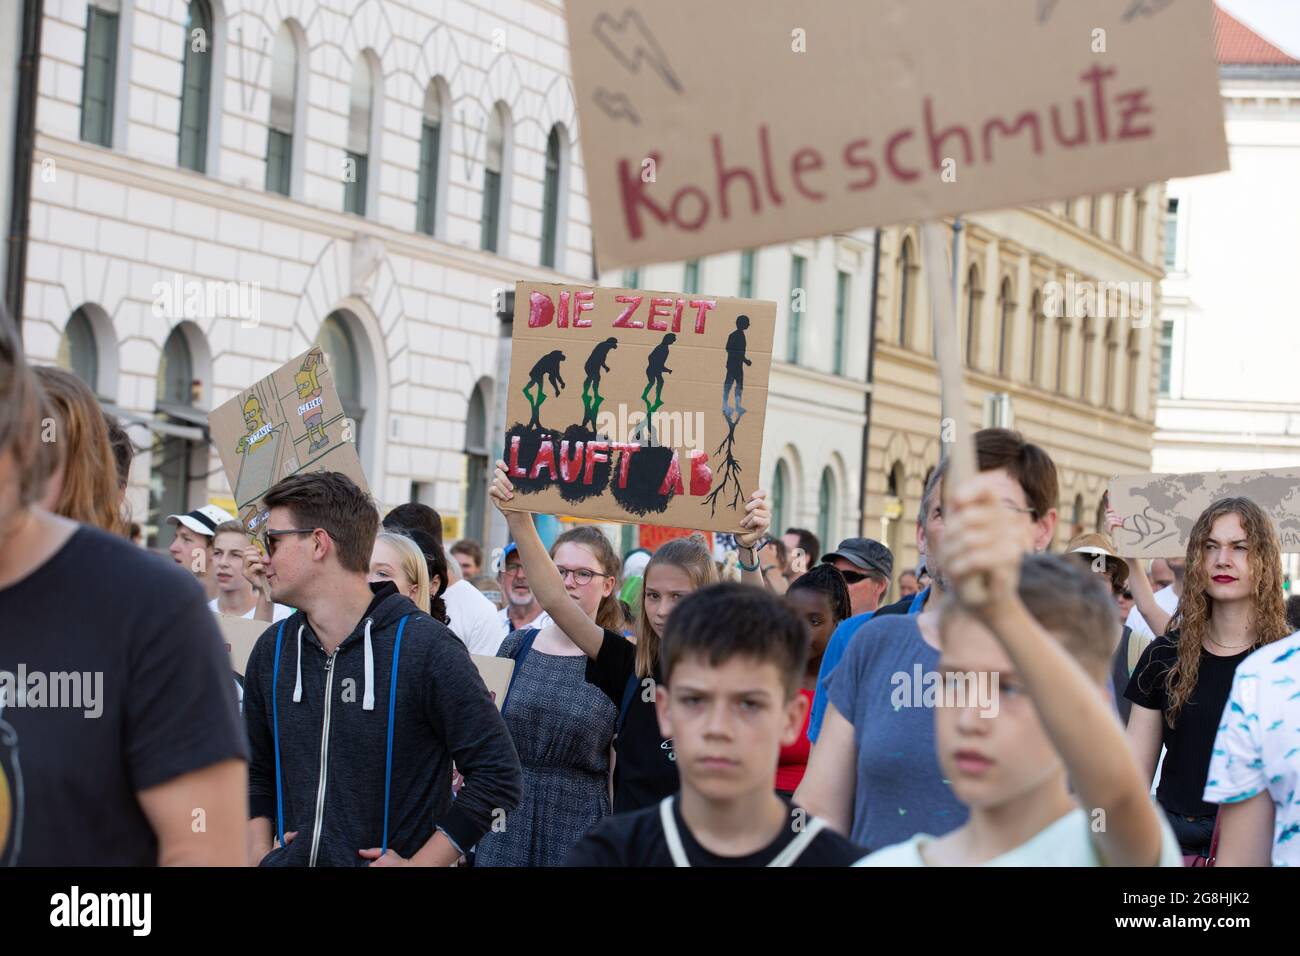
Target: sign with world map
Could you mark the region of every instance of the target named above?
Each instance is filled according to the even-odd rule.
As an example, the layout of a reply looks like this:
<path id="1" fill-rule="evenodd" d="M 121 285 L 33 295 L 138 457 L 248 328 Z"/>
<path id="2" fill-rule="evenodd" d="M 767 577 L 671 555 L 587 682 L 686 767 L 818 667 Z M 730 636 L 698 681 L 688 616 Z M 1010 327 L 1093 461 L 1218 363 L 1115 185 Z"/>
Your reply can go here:
<path id="1" fill-rule="evenodd" d="M 1140 558 L 1184 556 L 1190 533 L 1198 517 L 1213 502 L 1224 497 L 1246 497 L 1258 504 L 1272 519 L 1284 552 L 1300 552 L 1300 468 L 1251 471 L 1125 475 L 1112 478 L 1109 487 L 1109 504 L 1123 519 L 1123 527 L 1114 532 L 1114 543 L 1121 556 Z"/>

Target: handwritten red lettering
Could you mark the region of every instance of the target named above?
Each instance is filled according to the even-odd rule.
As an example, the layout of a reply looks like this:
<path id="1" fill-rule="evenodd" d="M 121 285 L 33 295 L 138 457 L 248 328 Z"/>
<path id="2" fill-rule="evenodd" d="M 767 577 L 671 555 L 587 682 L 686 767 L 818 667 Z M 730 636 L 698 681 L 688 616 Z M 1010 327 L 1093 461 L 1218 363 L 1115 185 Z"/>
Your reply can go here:
<path id="1" fill-rule="evenodd" d="M 554 310 L 554 304 L 550 297 L 539 291 L 531 291 L 529 298 L 529 317 L 528 324 L 530 328 L 544 327 L 552 321 Z"/>
<path id="2" fill-rule="evenodd" d="M 583 460 L 583 449 L 584 443 L 580 441 L 574 443 L 574 452 L 571 460 L 569 456 L 569 440 L 562 440 L 560 447 L 560 472 L 562 481 L 571 483 L 577 480 Z"/>
<path id="3" fill-rule="evenodd" d="M 793 155 L 791 165 L 791 174 L 795 187 L 805 198 L 815 201 L 823 201 L 826 197 L 825 193 L 806 187 L 803 180 L 804 174 L 822 169 L 824 165 L 824 161 L 820 152 L 812 147 L 804 147 Z"/>
<path id="4" fill-rule="evenodd" d="M 863 138 L 851 142 L 845 146 L 843 155 L 844 163 L 849 168 L 861 168 L 869 170 L 867 178 L 850 182 L 847 188 L 854 191 L 870 188 L 875 185 L 878 177 L 877 165 L 868 157 L 857 158 L 857 154 L 859 150 L 870 148 L 870 139 Z"/>
<path id="5" fill-rule="evenodd" d="M 528 475 L 530 479 L 537 479 L 543 467 L 549 467 L 551 481 L 557 480 L 553 442 L 549 437 L 545 437 L 539 446 L 538 451 Z"/>
<path id="6" fill-rule="evenodd" d="M 715 300 L 690 300 L 689 306 L 697 310 L 695 326 L 695 332 L 703 335 L 705 328 L 707 313 L 715 308 L 717 304 Z"/>
<path id="7" fill-rule="evenodd" d="M 518 457 L 519 459 L 520 436 L 513 436 L 511 442 L 509 465 L 508 473 L 510 477 L 526 477 L 526 472 L 519 464 Z"/>
<path id="8" fill-rule="evenodd" d="M 709 466 L 707 454 L 702 450 L 690 450 L 689 454 L 691 469 L 691 478 L 690 495 L 695 496 L 705 496 L 709 493 L 712 482 L 712 474 Z"/>
<path id="9" fill-rule="evenodd" d="M 665 476 L 658 491 L 659 495 L 678 494 L 683 494 L 684 490 L 677 451 L 674 451 Z"/>
<path id="10" fill-rule="evenodd" d="M 655 321 L 659 318 L 666 318 L 671 314 L 666 310 L 673 305 L 673 300 L 669 298 L 654 297 L 650 301 L 650 310 L 646 325 L 646 329 L 657 331 L 668 331 L 668 323 Z"/>
<path id="11" fill-rule="evenodd" d="M 587 450 L 583 475 L 583 483 L 589 485 L 593 482 L 594 470 L 596 464 L 609 462 L 608 451 L 610 442 L 604 441 L 592 441 L 587 444 Z"/>
<path id="12" fill-rule="evenodd" d="M 593 325 L 590 317 L 584 317 L 584 313 L 594 311 L 594 290 L 580 290 L 575 295 L 573 323 L 575 328 L 589 328 Z"/>
<path id="13" fill-rule="evenodd" d="M 1149 91 L 1145 89 L 1126 92 L 1119 95 L 1118 99 L 1124 106 L 1121 112 L 1121 122 L 1118 139 L 1142 138 L 1150 136 L 1154 129 L 1149 125 L 1135 128 L 1130 128 L 1130 120 L 1134 115 L 1148 114 L 1152 112 L 1151 107 L 1145 104 L 1145 97 Z"/>
<path id="14" fill-rule="evenodd" d="M 643 323 L 639 320 L 632 321 L 630 317 L 640 305 L 643 300 L 644 296 L 630 296 L 620 295 L 615 297 L 616 302 L 623 303 L 627 305 L 613 323 L 613 327 L 622 328 L 643 328 Z"/>

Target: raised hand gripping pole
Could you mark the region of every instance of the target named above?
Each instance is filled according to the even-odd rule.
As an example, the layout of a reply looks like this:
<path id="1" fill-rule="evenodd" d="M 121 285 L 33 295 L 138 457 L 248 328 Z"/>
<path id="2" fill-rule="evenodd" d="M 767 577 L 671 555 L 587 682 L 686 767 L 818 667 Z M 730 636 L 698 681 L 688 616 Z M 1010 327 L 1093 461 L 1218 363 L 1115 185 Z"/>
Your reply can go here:
<path id="1" fill-rule="evenodd" d="M 966 407 L 961 359 L 957 349 L 959 337 L 951 290 L 952 271 L 945 250 L 949 229 L 939 221 L 922 223 L 920 234 L 923 265 L 927 280 L 927 286 L 941 387 L 941 418 L 954 424 L 953 441 L 947 443 L 946 453 L 950 460 L 943 484 L 945 506 L 952 489 L 976 474 L 973 445 L 968 432 L 968 411 Z M 983 605 L 987 600 L 988 586 L 984 578 L 964 579 L 958 590 L 960 600 L 969 606 Z"/>

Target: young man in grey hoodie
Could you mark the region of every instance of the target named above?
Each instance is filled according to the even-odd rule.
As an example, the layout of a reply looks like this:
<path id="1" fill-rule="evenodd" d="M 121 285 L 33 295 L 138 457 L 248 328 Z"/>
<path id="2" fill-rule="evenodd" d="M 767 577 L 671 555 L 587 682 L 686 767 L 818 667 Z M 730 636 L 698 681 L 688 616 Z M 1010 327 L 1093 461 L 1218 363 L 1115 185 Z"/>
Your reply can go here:
<path id="1" fill-rule="evenodd" d="M 252 756 L 249 766 L 251 862 L 267 866 L 452 865 L 519 801 L 521 782 L 519 760 L 507 729 L 464 645 L 442 624 L 423 613 L 390 582 L 368 585 L 366 572 L 380 518 L 368 496 L 346 476 L 333 472 L 295 475 L 276 484 L 263 498 L 269 513 L 263 533 L 267 577 L 275 601 L 299 608 L 291 617 L 268 628 L 252 650 L 246 669 L 244 711 Z M 451 788 L 452 761 L 466 781 L 454 801 Z"/>

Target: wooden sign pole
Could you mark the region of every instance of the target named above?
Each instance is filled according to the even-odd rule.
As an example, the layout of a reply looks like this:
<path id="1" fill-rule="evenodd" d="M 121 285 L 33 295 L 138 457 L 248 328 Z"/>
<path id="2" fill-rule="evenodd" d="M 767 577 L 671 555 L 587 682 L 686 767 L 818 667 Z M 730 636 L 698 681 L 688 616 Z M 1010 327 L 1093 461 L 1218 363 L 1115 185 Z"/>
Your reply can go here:
<path id="1" fill-rule="evenodd" d="M 922 224 L 920 237 L 923 265 L 925 271 L 941 385 L 941 414 L 945 428 L 951 424 L 953 440 L 945 445 L 949 462 L 943 483 L 945 501 L 953 488 L 977 473 L 973 445 L 969 436 L 961 359 L 958 349 L 959 335 L 951 289 L 952 270 L 944 253 L 948 231 L 944 223 L 931 221 Z M 980 605 L 987 599 L 987 589 L 979 579 L 969 579 L 960 591 L 960 600 L 969 605 Z"/>

